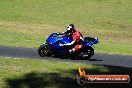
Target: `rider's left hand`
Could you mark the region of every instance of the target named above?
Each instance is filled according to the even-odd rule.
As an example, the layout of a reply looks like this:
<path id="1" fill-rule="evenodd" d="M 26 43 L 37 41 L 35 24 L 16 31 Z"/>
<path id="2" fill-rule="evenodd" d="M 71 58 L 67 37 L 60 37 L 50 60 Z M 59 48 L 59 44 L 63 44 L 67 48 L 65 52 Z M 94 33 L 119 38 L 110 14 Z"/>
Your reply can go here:
<path id="1" fill-rule="evenodd" d="M 64 44 L 59 44 L 60 46 L 64 46 Z"/>

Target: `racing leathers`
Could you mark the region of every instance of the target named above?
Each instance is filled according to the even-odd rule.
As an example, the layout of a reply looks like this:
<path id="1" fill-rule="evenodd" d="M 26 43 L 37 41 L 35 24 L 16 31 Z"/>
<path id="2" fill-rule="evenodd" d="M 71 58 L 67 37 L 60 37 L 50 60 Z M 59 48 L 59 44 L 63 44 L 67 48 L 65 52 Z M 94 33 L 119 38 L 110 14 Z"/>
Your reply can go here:
<path id="1" fill-rule="evenodd" d="M 79 31 L 75 30 L 71 33 L 73 34 L 70 34 L 72 39 L 72 42 L 70 43 L 64 44 L 60 46 L 67 45 L 74 45 L 74 48 L 73 48 L 69 50 L 70 53 L 74 52 L 83 47 L 83 40 L 84 42 L 83 37 L 82 35 Z"/>

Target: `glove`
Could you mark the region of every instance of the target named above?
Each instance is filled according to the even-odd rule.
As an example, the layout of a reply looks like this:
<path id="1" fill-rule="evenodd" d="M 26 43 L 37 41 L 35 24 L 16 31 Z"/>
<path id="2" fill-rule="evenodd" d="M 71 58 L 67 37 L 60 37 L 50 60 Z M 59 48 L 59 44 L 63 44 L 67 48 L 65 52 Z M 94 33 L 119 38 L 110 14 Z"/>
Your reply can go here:
<path id="1" fill-rule="evenodd" d="M 59 44 L 60 46 L 64 46 L 64 44 Z"/>

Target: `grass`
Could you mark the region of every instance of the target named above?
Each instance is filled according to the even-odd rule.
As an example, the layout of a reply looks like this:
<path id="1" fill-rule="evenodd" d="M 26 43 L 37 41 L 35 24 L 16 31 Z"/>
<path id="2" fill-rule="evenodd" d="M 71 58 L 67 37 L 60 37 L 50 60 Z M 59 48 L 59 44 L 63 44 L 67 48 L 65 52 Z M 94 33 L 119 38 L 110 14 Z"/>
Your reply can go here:
<path id="1" fill-rule="evenodd" d="M 132 13 L 132 0 L 0 0 L 0 45 L 14 46 L 31 47 L 39 47 L 46 39 L 49 34 L 56 31 L 64 31 L 67 24 L 71 23 L 75 24 L 80 31 L 87 36 L 99 37 L 100 43 L 95 46 L 97 52 L 110 52 L 115 53 L 132 54 Z M 132 72 L 131 68 L 120 67 L 114 66 L 100 65 L 96 65 L 77 63 L 65 61 L 65 62 L 61 61 L 49 60 L 39 60 L 35 59 L 33 60 L 26 58 L 1 57 L 0 57 L 0 88 L 38 88 L 75 88 L 82 87 L 77 85 L 75 79 L 76 71 L 79 66 L 85 68 L 88 74 L 128 74 L 132 77 Z M 113 84 L 90 84 L 83 88 L 101 88 L 105 86 L 109 88 L 113 88 Z M 129 88 L 129 85 L 125 84 L 114 84 L 114 88 Z"/>
<path id="2" fill-rule="evenodd" d="M 70 23 L 74 23 L 80 30 L 81 32 L 87 36 L 99 37 L 100 41 L 100 44 L 96 47 L 97 52 L 108 52 L 128 54 L 132 54 L 132 37 L 132 19 L 131 15 L 132 5 L 131 7 L 132 1 L 130 0 L 27 0 L 12 0 L 14 1 L 6 0 L 1 0 L 0 3 L 0 45 L 20 46 L 29 47 L 39 47 L 45 40 L 49 34 L 55 31 L 64 31 L 66 25 Z"/>
<path id="3" fill-rule="evenodd" d="M 77 85 L 76 81 L 76 77 L 77 73 L 79 67 L 84 68 L 86 72 L 86 74 L 127 74 L 131 76 L 132 69 L 130 68 L 120 67 L 116 66 L 102 65 L 94 65 L 83 63 L 69 61 L 65 61 L 47 60 L 33 59 L 23 58 L 5 57 L 0 57 L 0 88 L 85 88 L 89 87 L 92 88 L 101 88 L 107 85 L 107 87 L 112 88 L 114 87 L 119 88 L 130 88 L 130 84 L 90 84 L 82 86 Z"/>
<path id="4" fill-rule="evenodd" d="M 39 73 L 43 73 L 43 75 L 46 74 L 47 76 L 44 77 L 46 77 L 45 79 L 52 83 L 52 82 L 56 83 L 57 83 L 57 82 L 53 80 L 48 80 L 48 79 L 47 75 L 48 77 L 49 75 L 49 79 L 50 79 L 53 77 L 50 75 L 47 74 L 51 74 L 54 73 L 59 75 L 59 77 L 65 78 L 69 78 L 74 79 L 76 78 L 77 70 L 79 67 L 86 68 L 88 68 L 90 70 L 98 69 L 99 72 L 103 72 L 105 73 L 109 71 L 104 67 L 102 66 L 95 66 L 88 64 L 77 63 L 68 61 L 63 62 L 65 61 L 48 60 L 40 60 L 34 59 L 34 60 L 26 58 L 26 59 L 24 58 L 19 59 L 21 58 L 6 57 L 0 57 L 0 87 L 2 88 L 8 86 L 6 83 L 7 83 L 6 80 L 11 80 L 15 79 L 13 80 L 20 78 L 24 79 L 23 76 L 27 74 L 31 74 L 31 73 L 35 75 L 36 74 L 38 74 L 39 77 Z M 52 87 L 57 85 L 55 84 Z M 18 88 L 20 87 L 15 87 Z M 32 74 L 31 76 L 33 76 Z M 34 80 L 33 78 L 32 80 Z M 15 88 L 14 86 L 13 88 Z M 41 75 L 42 77 L 42 74 Z"/>

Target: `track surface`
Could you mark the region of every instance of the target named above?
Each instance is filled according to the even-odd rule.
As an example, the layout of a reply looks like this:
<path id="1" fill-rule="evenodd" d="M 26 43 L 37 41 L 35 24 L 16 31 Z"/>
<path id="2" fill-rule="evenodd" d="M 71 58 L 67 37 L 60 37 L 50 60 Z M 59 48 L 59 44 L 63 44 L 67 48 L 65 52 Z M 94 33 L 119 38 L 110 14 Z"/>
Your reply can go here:
<path id="1" fill-rule="evenodd" d="M 40 57 L 37 52 L 37 49 L 33 48 L 16 47 L 3 46 L 0 46 L 0 56 L 11 57 L 27 58 L 31 58 L 35 59 L 39 58 L 37 59 L 47 59 L 51 60 L 52 59 L 68 61 L 79 62 L 94 64 L 110 65 L 117 66 L 128 67 L 132 67 L 132 55 L 127 55 L 111 54 L 99 53 L 95 53 L 95 55 L 89 60 L 77 60 L 63 59 L 59 58 L 47 57 Z"/>

